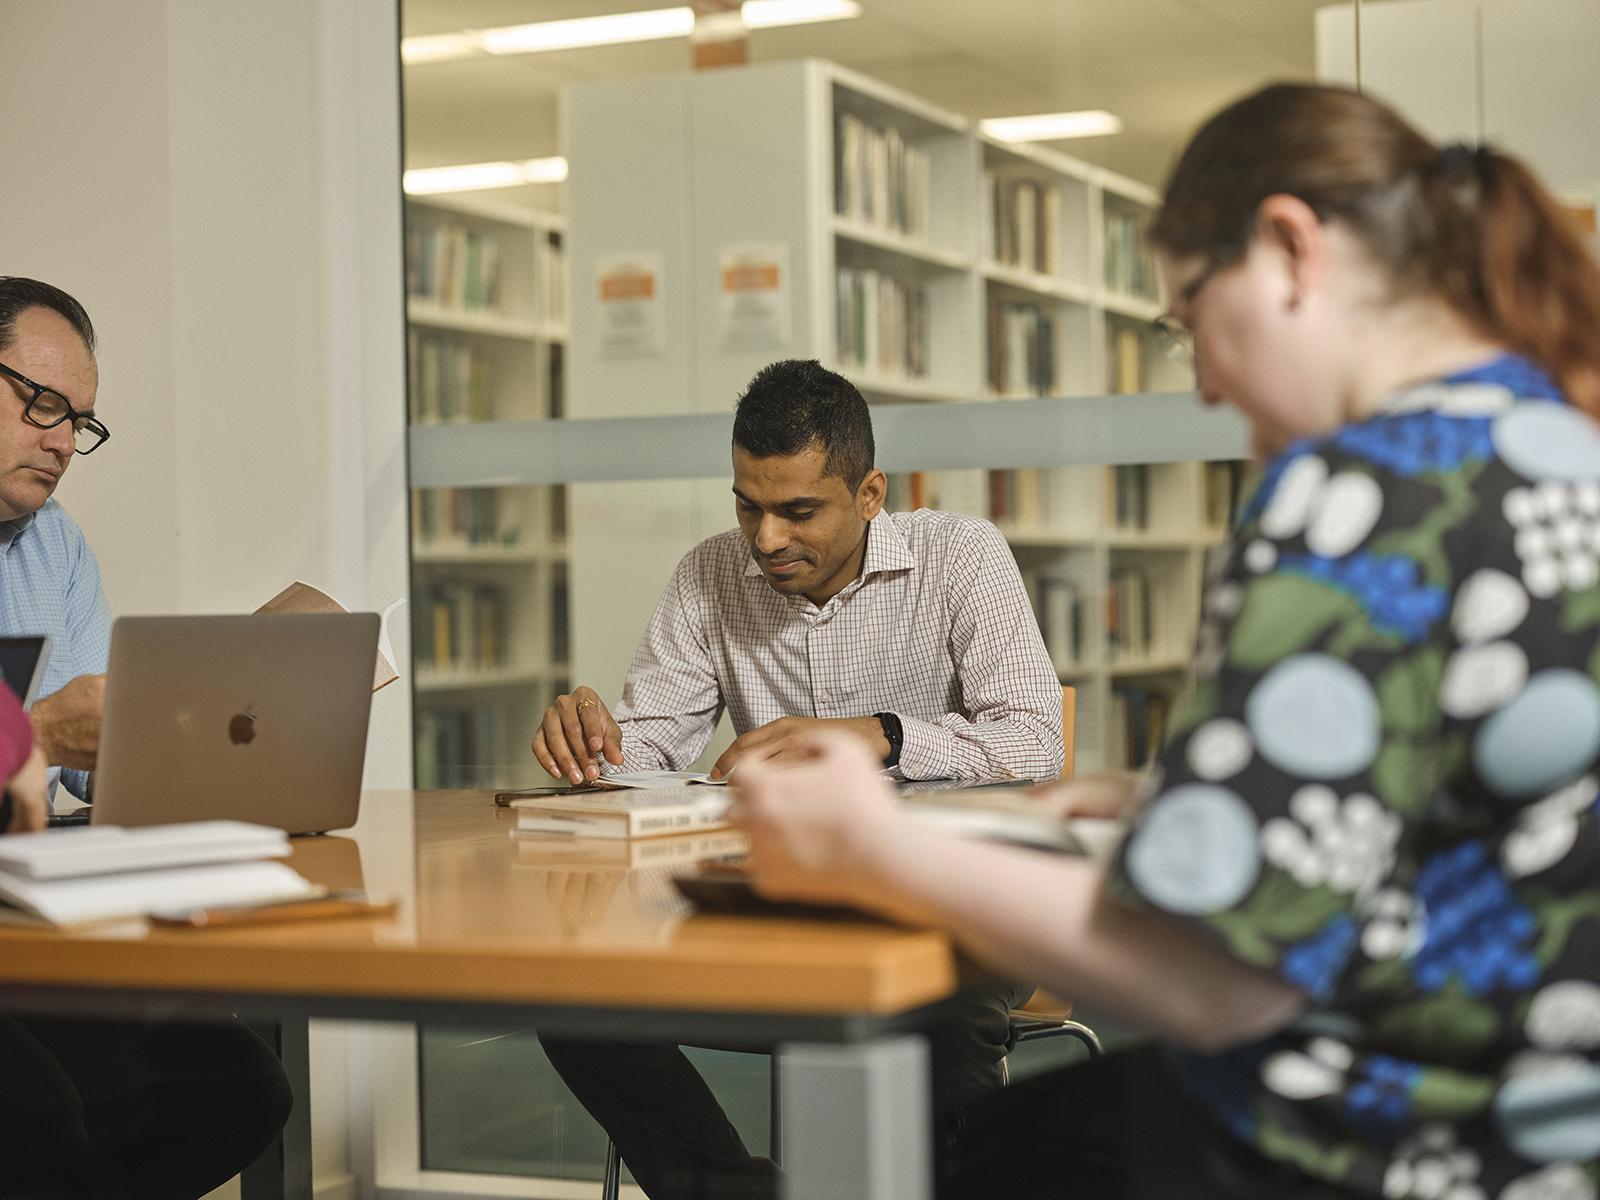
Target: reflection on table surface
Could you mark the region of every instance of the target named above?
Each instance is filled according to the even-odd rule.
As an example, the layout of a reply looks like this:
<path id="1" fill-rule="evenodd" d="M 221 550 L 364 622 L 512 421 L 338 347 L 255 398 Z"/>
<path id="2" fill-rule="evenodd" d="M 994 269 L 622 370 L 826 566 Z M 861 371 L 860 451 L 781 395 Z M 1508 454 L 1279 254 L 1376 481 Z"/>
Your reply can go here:
<path id="1" fill-rule="evenodd" d="M 396 897 L 400 904 L 393 916 L 333 919 L 209 930 L 148 929 L 140 923 L 73 932 L 0 928 L 0 981 L 82 986 L 153 987 L 345 996 L 691 1007 L 715 996 L 719 1010 L 892 1013 L 938 1000 L 955 986 L 955 959 L 944 935 L 869 923 L 694 915 L 671 888 L 670 875 L 691 863 L 633 868 L 568 862 L 515 832 L 516 813 L 493 805 L 492 793 L 383 791 L 366 793 L 358 826 L 342 833 L 295 839 L 291 865 L 314 882 Z"/>

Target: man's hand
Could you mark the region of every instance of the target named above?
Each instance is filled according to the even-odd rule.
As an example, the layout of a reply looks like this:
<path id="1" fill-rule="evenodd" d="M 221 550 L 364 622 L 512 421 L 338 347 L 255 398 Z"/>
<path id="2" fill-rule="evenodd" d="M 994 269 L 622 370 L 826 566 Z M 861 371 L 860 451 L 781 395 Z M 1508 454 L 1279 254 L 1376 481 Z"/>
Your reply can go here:
<path id="1" fill-rule="evenodd" d="M 29 714 L 34 730 L 36 743 L 48 764 L 77 770 L 93 770 L 96 762 L 106 683 L 106 675 L 87 675 L 74 678 L 58 691 L 36 701 Z"/>
<path id="2" fill-rule="evenodd" d="M 6 783 L 5 788 L 12 800 L 12 815 L 10 823 L 1 833 L 18 833 L 42 830 L 46 827 L 48 811 L 47 790 L 47 765 L 45 756 L 36 744 L 26 761 Z"/>
<path id="3" fill-rule="evenodd" d="M 822 730 L 842 730 L 864 740 L 879 764 L 891 751 L 879 720 L 874 715 L 857 718 L 781 718 L 747 732 L 736 739 L 717 760 L 710 774 L 712 780 L 722 779 L 742 761 L 780 761 L 804 756 L 814 750 L 816 734 Z"/>
<path id="4" fill-rule="evenodd" d="M 783 898 L 868 905 L 875 892 L 873 854 L 893 841 L 899 816 L 897 798 L 879 773 L 879 762 L 861 739 L 839 731 L 840 721 L 814 720 L 808 732 L 796 736 L 794 751 L 785 762 L 751 759 L 740 770 L 736 787 L 739 799 L 732 812 L 734 823 L 749 832 L 751 845 L 747 863 L 753 885 L 763 894 Z"/>
<path id="5" fill-rule="evenodd" d="M 554 778 L 565 778 L 576 786 L 600 776 L 599 756 L 614 766 L 622 765 L 621 730 L 607 708 L 592 688 L 580 686 L 569 695 L 560 695 L 546 711 L 541 726 L 532 740 L 532 752 L 543 768 Z"/>

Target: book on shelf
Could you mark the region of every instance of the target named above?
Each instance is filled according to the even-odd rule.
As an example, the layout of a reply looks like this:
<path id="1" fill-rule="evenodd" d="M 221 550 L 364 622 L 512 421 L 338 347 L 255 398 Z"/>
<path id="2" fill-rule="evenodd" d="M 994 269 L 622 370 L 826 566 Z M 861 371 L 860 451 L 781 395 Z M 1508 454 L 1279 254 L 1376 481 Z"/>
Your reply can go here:
<path id="1" fill-rule="evenodd" d="M 1084 529 L 1096 495 L 1098 467 L 1067 467 L 1063 468 L 1025 468 L 998 470 L 990 473 L 990 519 L 1008 530 L 1060 532 L 1071 528 Z"/>
<path id="2" fill-rule="evenodd" d="M 136 917 L 167 910 L 264 903 L 315 896 L 322 891 L 279 860 L 291 852 L 287 835 L 281 830 L 235 821 L 202 821 L 129 829 L 106 826 L 15 835 L 0 840 L 0 899 L 10 906 L 4 916 L 67 926 Z"/>
<path id="3" fill-rule="evenodd" d="M 1061 668 L 1075 667 L 1084 661 L 1086 648 L 1084 623 L 1085 615 L 1090 609 L 1086 593 L 1077 581 L 1045 570 L 1029 569 L 1022 572 L 1023 584 L 1051 661 Z"/>
<path id="4" fill-rule="evenodd" d="M 581 869 L 630 870 L 691 864 L 709 859 L 742 855 L 748 851 L 748 837 L 741 831 L 727 829 L 627 839 L 535 832 L 518 829 L 511 832 L 516 848 L 516 865 L 547 869 Z"/>
<path id="5" fill-rule="evenodd" d="M 1109 389 L 1113 394 L 1128 395 L 1142 393 L 1145 389 L 1143 350 L 1139 333 L 1134 329 L 1124 326 L 1115 329 L 1111 339 L 1111 364 L 1112 376 Z"/>
<path id="6" fill-rule="evenodd" d="M 1108 580 L 1106 598 L 1106 639 L 1111 661 L 1139 660 L 1150 656 L 1153 639 L 1150 586 L 1146 573 L 1137 567 L 1123 566 L 1112 571 Z"/>
<path id="7" fill-rule="evenodd" d="M 448 308 L 472 311 L 498 309 L 501 303 L 502 249 L 500 238 L 470 228 L 455 220 L 415 218 L 409 223 L 406 235 L 407 287 L 409 297 Z"/>
<path id="8" fill-rule="evenodd" d="M 926 236 L 928 203 L 931 187 L 931 163 L 926 151 L 907 141 L 897 128 L 879 128 L 850 113 L 838 113 L 835 122 L 834 155 L 835 212 L 846 219 L 880 227 L 918 238 Z"/>
<path id="9" fill-rule="evenodd" d="M 730 797 L 724 789 L 681 788 L 627 789 L 527 797 L 512 802 L 511 807 L 518 811 L 518 831 L 573 834 L 601 838 L 639 838 L 726 828 Z"/>
<path id="10" fill-rule="evenodd" d="M 550 657 L 554 662 L 563 663 L 568 661 L 570 650 L 569 580 L 566 562 L 558 562 L 553 565 L 550 575 L 549 607 L 550 631 Z"/>
<path id="11" fill-rule="evenodd" d="M 1105 212 L 1104 279 L 1106 288 L 1113 293 L 1154 301 L 1158 294 L 1154 262 L 1142 228 L 1146 217 L 1142 214 L 1108 205 Z"/>
<path id="12" fill-rule="evenodd" d="M 458 336 L 427 333 L 414 328 L 408 332 L 408 363 L 410 383 L 410 420 L 415 424 L 492 420 L 492 401 L 495 383 L 495 363 L 487 352 Z"/>
<path id="13" fill-rule="evenodd" d="M 538 321 L 554 324 L 563 323 L 566 319 L 565 252 L 562 234 L 553 231 L 542 231 L 535 235 L 533 288 L 531 298 L 531 315 Z"/>
<path id="14" fill-rule="evenodd" d="M 411 494 L 412 522 L 413 535 L 418 545 L 516 546 L 520 543 L 522 529 L 514 514 L 514 505 L 506 504 L 500 490 L 489 488 L 439 488 L 414 490 Z"/>
<path id="15" fill-rule="evenodd" d="M 1151 524 L 1150 501 L 1151 471 L 1147 464 L 1118 464 L 1106 479 L 1110 490 L 1107 506 L 1115 527 L 1120 530 L 1137 531 L 1149 530 Z"/>
<path id="16" fill-rule="evenodd" d="M 837 275 L 837 336 L 839 362 L 845 367 L 861 368 L 877 374 L 918 378 L 927 376 L 928 312 L 926 288 L 871 269 L 839 268 Z"/>
<path id="17" fill-rule="evenodd" d="M 1219 531 L 1232 529 L 1244 496 L 1249 465 L 1240 461 L 1225 461 L 1204 463 L 1203 485 L 1205 526 L 1209 529 Z"/>
<path id="18" fill-rule="evenodd" d="M 988 387 L 997 395 L 1052 395 L 1059 389 L 1057 350 L 1058 320 L 1052 312 L 1037 304 L 990 300 L 988 307 L 987 333 L 988 349 Z"/>
<path id="19" fill-rule="evenodd" d="M 420 787 L 480 787 L 494 771 L 499 757 L 497 737 L 502 720 L 493 704 L 482 703 L 471 705 L 427 705 L 419 708 L 416 719 L 415 742 L 415 766 Z"/>
<path id="20" fill-rule="evenodd" d="M 506 605 L 504 589 L 498 586 L 452 580 L 428 583 L 418 587 L 415 657 L 418 664 L 427 664 L 439 672 L 478 669 L 503 665 L 506 659 Z"/>
<path id="21" fill-rule="evenodd" d="M 1056 186 L 1027 179 L 1005 178 L 990 170 L 984 174 L 989 220 L 989 258 L 998 265 L 1045 275 L 1056 275 L 1060 263 L 1061 215 L 1061 193 Z"/>
<path id="22" fill-rule="evenodd" d="M 1115 768 L 1141 770 L 1148 765 L 1165 740 L 1167 726 L 1172 707 L 1172 698 L 1167 692 L 1143 688 L 1118 688 L 1113 691 L 1109 728 L 1107 732 L 1107 765 Z"/>

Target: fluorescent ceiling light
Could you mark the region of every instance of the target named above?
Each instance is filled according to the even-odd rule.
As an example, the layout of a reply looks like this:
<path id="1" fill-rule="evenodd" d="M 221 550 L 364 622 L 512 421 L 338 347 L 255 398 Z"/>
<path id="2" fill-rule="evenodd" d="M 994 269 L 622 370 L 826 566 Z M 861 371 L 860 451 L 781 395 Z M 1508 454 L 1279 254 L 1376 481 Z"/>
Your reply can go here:
<path id="1" fill-rule="evenodd" d="M 518 162 L 500 161 L 408 170 L 403 174 L 403 189 L 407 194 L 420 195 L 492 189 L 538 183 L 559 183 L 567 178 L 567 161 L 560 156 L 525 160 Z"/>
<path id="2" fill-rule="evenodd" d="M 402 62 L 408 65 L 452 60 L 470 56 L 480 49 L 479 36 L 471 31 L 405 38 L 401 42 Z"/>
<path id="3" fill-rule="evenodd" d="M 690 36 L 693 31 L 695 16 L 692 7 L 677 7 L 544 22 L 483 30 L 477 35 L 482 47 L 491 54 L 510 55 Z"/>
<path id="4" fill-rule="evenodd" d="M 766 28 L 858 18 L 861 14 L 861 5 L 854 0 L 745 0 L 741 7 L 740 14 L 744 25 L 750 29 Z"/>
<path id="5" fill-rule="evenodd" d="M 462 59 L 484 52 L 496 55 L 515 55 L 692 36 L 697 18 L 690 6 L 663 8 L 406 38 L 402 40 L 402 61 L 409 65 Z M 749 30 L 857 18 L 862 14 L 858 0 L 745 0 L 736 17 Z"/>
<path id="6" fill-rule="evenodd" d="M 984 133 L 1006 142 L 1035 142 L 1109 135 L 1119 133 L 1123 127 L 1120 119 L 1103 109 L 984 119 L 979 123 Z"/>

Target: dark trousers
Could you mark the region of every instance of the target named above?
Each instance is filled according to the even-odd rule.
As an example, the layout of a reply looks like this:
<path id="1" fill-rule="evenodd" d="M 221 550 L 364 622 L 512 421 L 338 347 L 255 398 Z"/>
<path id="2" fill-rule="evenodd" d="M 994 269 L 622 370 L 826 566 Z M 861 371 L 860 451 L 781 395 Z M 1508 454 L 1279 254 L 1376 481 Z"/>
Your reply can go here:
<path id="1" fill-rule="evenodd" d="M 938 1200 L 992 1200 L 998 1196 L 1092 1200 L 1353 1200 L 1352 1195 L 1310 1178 L 1291 1166 L 1268 1160 L 1232 1138 L 1172 1081 L 1159 1047 L 1144 1047 L 1026 1079 L 975 1101 L 946 1116 L 938 1137 Z"/>
<path id="2" fill-rule="evenodd" d="M 776 1195 L 777 1170 L 771 1160 L 751 1155 L 698 1072 L 677 1045 L 576 1041 L 540 1034 L 548 1058 L 577 1099 L 611 1137 L 630 1170 L 651 1200 L 765 1200 Z M 1031 992 L 1031 987 L 969 997 L 945 1024 L 930 1034 L 930 1072 L 935 1108 L 942 1109 L 971 1101 L 1003 1084 L 1003 1062 L 1012 1045 L 1008 1012 Z M 753 1050 L 769 1047 L 726 1045 L 715 1048 Z"/>
<path id="3" fill-rule="evenodd" d="M 33 1200 L 182 1200 L 203 1195 L 242 1170 L 269 1145 L 286 1121 L 293 1100 L 283 1069 L 267 1044 L 234 1020 L 200 1024 L 0 1016 L 0 1196 Z"/>

